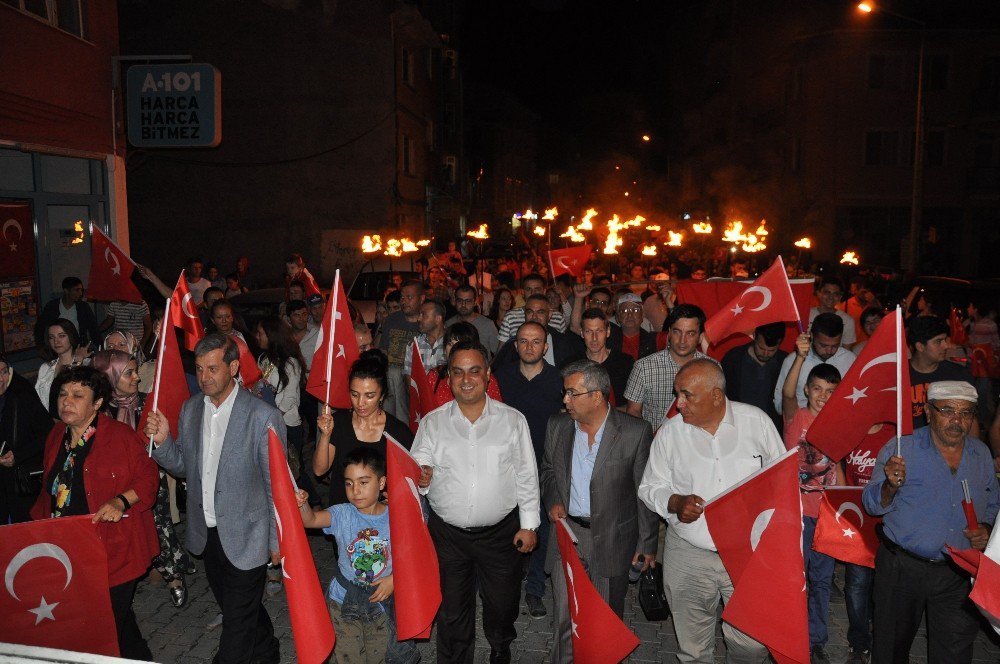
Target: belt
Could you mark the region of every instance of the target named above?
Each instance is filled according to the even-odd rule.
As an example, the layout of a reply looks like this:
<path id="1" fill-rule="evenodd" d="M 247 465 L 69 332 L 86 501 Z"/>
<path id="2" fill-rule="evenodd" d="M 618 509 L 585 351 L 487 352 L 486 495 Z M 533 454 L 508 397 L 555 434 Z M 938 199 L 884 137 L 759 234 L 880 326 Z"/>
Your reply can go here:
<path id="1" fill-rule="evenodd" d="M 591 529 L 591 519 L 589 518 L 582 517 L 570 515 L 567 515 L 567 518 L 574 523 L 586 529 Z"/>
<path id="2" fill-rule="evenodd" d="M 938 560 L 930 559 L 911 552 L 885 537 L 881 541 L 889 551 L 895 554 L 901 554 L 925 564 L 936 566 L 942 566 L 948 563 L 945 559 Z"/>
<path id="3" fill-rule="evenodd" d="M 493 524 L 484 526 L 474 526 L 470 527 L 452 526 L 466 533 L 477 534 L 482 533 L 493 529 L 500 525 L 505 521 L 518 513 L 518 508 L 515 508 L 499 521 Z"/>

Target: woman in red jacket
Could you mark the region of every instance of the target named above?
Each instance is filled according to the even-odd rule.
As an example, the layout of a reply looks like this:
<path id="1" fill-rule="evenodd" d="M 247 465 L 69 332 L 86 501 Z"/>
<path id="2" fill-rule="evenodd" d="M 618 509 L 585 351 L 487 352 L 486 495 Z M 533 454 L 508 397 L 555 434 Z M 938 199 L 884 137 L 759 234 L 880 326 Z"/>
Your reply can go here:
<path id="1" fill-rule="evenodd" d="M 33 519 L 92 514 L 107 553 L 111 604 L 115 616 L 120 653 L 125 658 L 152 660 L 152 655 L 138 628 L 132 608 L 132 601 L 138 579 L 145 574 L 159 549 L 151 511 L 156 497 L 158 478 L 156 465 L 148 456 L 142 440 L 130 426 L 97 413 L 109 398 L 111 388 L 106 375 L 91 367 L 73 367 L 62 372 L 54 385 L 60 422 L 53 428 L 45 443 L 42 492 L 31 511 Z"/>

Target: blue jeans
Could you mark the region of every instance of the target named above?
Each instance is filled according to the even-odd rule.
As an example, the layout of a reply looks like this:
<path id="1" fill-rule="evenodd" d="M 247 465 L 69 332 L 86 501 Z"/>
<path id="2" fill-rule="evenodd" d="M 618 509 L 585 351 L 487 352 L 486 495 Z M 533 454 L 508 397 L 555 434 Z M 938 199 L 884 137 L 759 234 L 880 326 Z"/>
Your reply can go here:
<path id="1" fill-rule="evenodd" d="M 550 524 L 547 512 L 542 507 L 541 511 L 541 522 L 537 532 L 537 545 L 530 555 L 525 587 L 525 594 L 540 597 L 545 596 L 546 579 L 545 564 L 549 535 Z"/>
<path id="2" fill-rule="evenodd" d="M 817 519 L 812 517 L 803 517 L 803 550 L 806 576 L 808 584 L 808 621 L 810 646 L 825 646 L 828 640 L 827 619 L 835 561 L 832 557 L 813 550 L 812 546 Z"/>
<path id="3" fill-rule="evenodd" d="M 874 568 L 845 563 L 845 595 L 849 626 L 847 636 L 849 646 L 856 652 L 871 650 L 872 636 L 870 625 L 872 608 L 872 590 L 874 575 Z"/>

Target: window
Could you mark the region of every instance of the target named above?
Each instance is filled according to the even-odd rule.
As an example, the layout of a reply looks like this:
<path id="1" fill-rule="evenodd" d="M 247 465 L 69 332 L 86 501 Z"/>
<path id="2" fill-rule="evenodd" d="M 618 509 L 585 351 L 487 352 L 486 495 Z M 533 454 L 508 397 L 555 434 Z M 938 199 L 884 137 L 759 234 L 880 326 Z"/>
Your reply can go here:
<path id="1" fill-rule="evenodd" d="M 414 61 L 413 54 L 408 48 L 403 48 L 401 58 L 401 75 L 403 82 L 412 87 L 414 84 Z"/>
<path id="2" fill-rule="evenodd" d="M 79 37 L 84 38 L 83 22 L 83 0 L 3 0 L 6 4 L 32 15 L 53 26 Z"/>
<path id="3" fill-rule="evenodd" d="M 415 166 L 414 161 L 414 148 L 413 139 L 405 133 L 402 138 L 402 170 L 405 175 L 413 175 Z"/>
<path id="4" fill-rule="evenodd" d="M 898 132 L 882 130 L 867 131 L 865 145 L 865 166 L 895 166 L 898 162 Z"/>
<path id="5" fill-rule="evenodd" d="M 548 173 L 548 184 L 554 186 L 559 184 L 560 180 L 560 173 Z"/>

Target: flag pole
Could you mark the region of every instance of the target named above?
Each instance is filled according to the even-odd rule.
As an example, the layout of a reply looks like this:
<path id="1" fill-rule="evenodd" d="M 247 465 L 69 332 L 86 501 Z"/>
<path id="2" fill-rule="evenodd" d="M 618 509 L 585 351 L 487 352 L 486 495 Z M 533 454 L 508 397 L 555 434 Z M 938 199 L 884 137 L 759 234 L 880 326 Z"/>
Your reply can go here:
<path id="1" fill-rule="evenodd" d="M 903 357 L 901 345 L 901 336 L 903 332 L 902 318 L 900 306 L 897 304 L 895 313 L 896 321 L 895 339 L 896 361 L 896 456 L 901 456 L 902 402 L 902 367 Z"/>
<path id="2" fill-rule="evenodd" d="M 171 298 L 166 298 L 166 302 L 164 314 L 160 332 L 159 347 L 157 358 L 157 363 L 152 393 L 153 395 L 153 402 L 151 412 L 157 412 L 159 391 L 164 357 L 165 343 L 166 336 L 170 319 L 170 314 Z M 151 456 L 153 448 L 153 436 L 150 434 L 148 449 L 148 456 Z"/>
<path id="3" fill-rule="evenodd" d="M 330 332 L 327 349 L 326 380 L 326 395 L 325 402 L 328 408 L 330 399 L 332 371 L 332 363 L 334 359 L 334 342 L 336 327 L 336 318 L 338 309 L 338 305 L 340 285 L 340 270 L 336 269 L 335 275 L 334 290 L 332 294 L 332 309 L 330 319 Z"/>
<path id="4" fill-rule="evenodd" d="M 777 258 L 778 263 L 781 265 L 783 276 L 791 301 L 792 301 L 796 311 L 796 320 L 798 327 L 799 333 L 802 334 L 805 332 L 797 304 L 787 276 L 787 271 L 780 253 Z"/>

